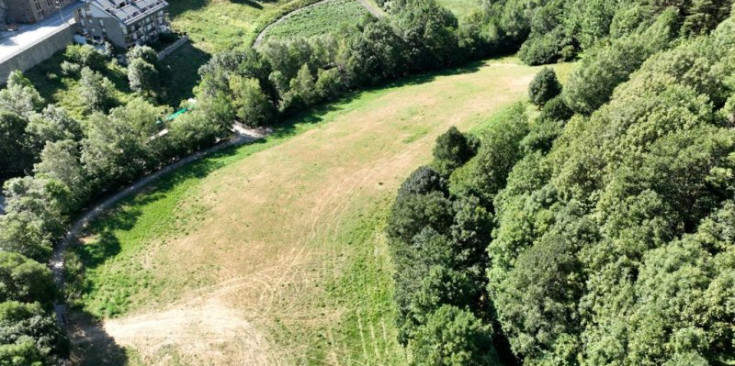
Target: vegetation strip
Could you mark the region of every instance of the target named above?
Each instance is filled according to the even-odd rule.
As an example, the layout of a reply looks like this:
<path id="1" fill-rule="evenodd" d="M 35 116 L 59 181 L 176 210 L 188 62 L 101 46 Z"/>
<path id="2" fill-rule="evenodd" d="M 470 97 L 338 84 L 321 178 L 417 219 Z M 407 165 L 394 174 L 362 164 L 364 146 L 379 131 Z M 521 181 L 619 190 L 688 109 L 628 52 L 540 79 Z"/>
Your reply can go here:
<path id="1" fill-rule="evenodd" d="M 64 292 L 64 255 L 68 248 L 78 239 L 81 232 L 85 227 L 120 201 L 138 192 L 147 185 L 163 176 L 172 172 L 205 156 L 229 147 L 250 143 L 266 136 L 263 132 L 249 129 L 245 130 L 239 126 L 235 128 L 236 136 L 224 142 L 185 157 L 141 179 L 115 194 L 105 199 L 88 210 L 76 219 L 62 241 L 55 247 L 49 266 L 52 270 L 54 281 L 60 290 Z M 66 303 L 55 303 L 55 309 L 57 318 L 65 328 L 67 324 Z"/>

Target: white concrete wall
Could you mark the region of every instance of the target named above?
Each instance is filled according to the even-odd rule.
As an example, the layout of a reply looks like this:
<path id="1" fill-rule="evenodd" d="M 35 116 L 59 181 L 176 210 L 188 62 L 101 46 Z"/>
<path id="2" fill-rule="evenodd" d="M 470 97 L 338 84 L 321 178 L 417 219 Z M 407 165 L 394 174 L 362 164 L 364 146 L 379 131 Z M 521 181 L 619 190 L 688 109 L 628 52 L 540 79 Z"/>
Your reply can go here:
<path id="1" fill-rule="evenodd" d="M 33 45 L 4 62 L 0 64 L 0 85 L 5 84 L 10 73 L 15 70 L 27 71 L 27 70 L 51 57 L 55 53 L 63 49 L 68 45 L 73 42 L 73 36 L 77 30 L 76 23 L 60 30 L 56 33 Z"/>

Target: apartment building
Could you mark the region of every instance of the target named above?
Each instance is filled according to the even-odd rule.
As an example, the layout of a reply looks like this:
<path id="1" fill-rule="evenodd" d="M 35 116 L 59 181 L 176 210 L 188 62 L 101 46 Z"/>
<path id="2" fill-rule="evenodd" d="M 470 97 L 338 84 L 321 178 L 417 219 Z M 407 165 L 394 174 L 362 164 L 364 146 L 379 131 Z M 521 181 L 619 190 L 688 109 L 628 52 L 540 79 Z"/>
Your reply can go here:
<path id="1" fill-rule="evenodd" d="M 79 0 L 4 0 L 5 9 L 4 20 L 10 23 L 35 23 L 53 14 L 58 14 L 59 9 L 77 2 Z"/>
<path id="2" fill-rule="evenodd" d="M 126 48 L 136 45 L 140 45 L 157 40 L 160 33 L 170 32 L 167 14 L 168 3 L 163 0 L 91 0 L 86 6 L 76 11 L 75 16 L 84 36 L 92 43 L 102 43 L 106 41 L 116 46 Z"/>

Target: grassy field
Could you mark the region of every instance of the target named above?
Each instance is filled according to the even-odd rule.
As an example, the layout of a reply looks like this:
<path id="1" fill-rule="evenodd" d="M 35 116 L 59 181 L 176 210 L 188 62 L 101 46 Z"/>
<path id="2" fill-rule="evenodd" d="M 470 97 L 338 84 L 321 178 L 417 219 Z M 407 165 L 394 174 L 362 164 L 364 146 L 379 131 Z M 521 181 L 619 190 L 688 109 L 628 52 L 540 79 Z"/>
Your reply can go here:
<path id="1" fill-rule="evenodd" d="M 355 25 L 363 18 L 371 15 L 357 0 L 335 0 L 330 2 L 324 3 L 301 10 L 294 13 L 284 20 L 270 28 L 265 35 L 265 39 L 287 39 L 296 35 L 303 37 L 308 37 L 338 32 L 343 25 Z"/>
<path id="2" fill-rule="evenodd" d="M 480 8 L 481 4 L 480 0 L 436 0 L 439 4 L 452 11 L 460 20 L 464 17 L 468 15 L 474 10 Z"/>
<path id="3" fill-rule="evenodd" d="M 247 47 L 251 45 L 259 31 L 282 15 L 319 0 L 287 0 L 267 1 L 245 0 L 171 0 L 169 11 L 172 22 L 172 27 L 177 30 L 186 32 L 202 51 L 213 53 L 240 47 Z"/>
<path id="4" fill-rule="evenodd" d="M 435 138 L 453 124 L 464 131 L 487 123 L 490 115 L 525 97 L 527 85 L 537 70 L 507 58 L 448 73 L 414 78 L 402 83 L 358 94 L 280 126 L 268 140 L 219 154 L 182 169 L 122 205 L 92 227 L 69 261 L 72 269 L 80 259 L 87 269 L 84 279 L 68 289 L 76 293 L 78 313 L 85 312 L 105 321 L 100 331 L 79 323 L 73 340 L 81 350 L 90 350 L 87 364 L 97 366 L 121 356 L 131 364 L 192 365 L 230 364 L 287 365 L 299 364 L 396 365 L 407 361 L 395 338 L 390 260 L 381 230 L 398 186 L 413 169 L 429 161 Z M 114 358 L 103 351 L 124 346 L 125 353 Z"/>

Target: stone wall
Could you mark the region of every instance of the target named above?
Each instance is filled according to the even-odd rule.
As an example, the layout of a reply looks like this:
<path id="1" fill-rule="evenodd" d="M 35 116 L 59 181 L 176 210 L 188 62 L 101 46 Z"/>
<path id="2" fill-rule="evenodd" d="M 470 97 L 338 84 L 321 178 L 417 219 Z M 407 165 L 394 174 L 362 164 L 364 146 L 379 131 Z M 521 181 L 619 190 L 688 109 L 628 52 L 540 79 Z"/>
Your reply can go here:
<path id="1" fill-rule="evenodd" d="M 27 48 L 13 57 L 0 64 L 0 85 L 5 84 L 10 73 L 15 70 L 27 71 L 27 70 L 51 57 L 55 53 L 63 49 L 69 44 L 73 42 L 73 37 L 77 30 L 76 24 L 65 27 L 53 35 Z"/>
<path id="2" fill-rule="evenodd" d="M 158 57 L 159 61 L 163 60 L 177 49 L 188 42 L 190 40 L 189 39 L 188 35 L 184 35 L 184 36 L 171 45 L 165 48 L 165 49 L 158 53 Z"/>

